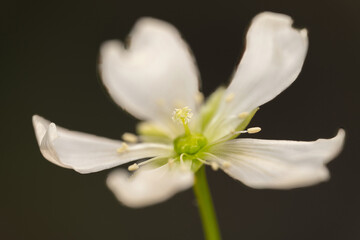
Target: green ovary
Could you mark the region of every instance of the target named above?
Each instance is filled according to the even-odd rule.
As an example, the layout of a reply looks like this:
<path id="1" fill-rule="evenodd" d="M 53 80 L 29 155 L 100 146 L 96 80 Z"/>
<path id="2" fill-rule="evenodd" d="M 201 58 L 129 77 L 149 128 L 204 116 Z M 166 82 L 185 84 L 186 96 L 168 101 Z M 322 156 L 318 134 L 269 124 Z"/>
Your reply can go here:
<path id="1" fill-rule="evenodd" d="M 184 153 L 190 155 L 194 155 L 200 151 L 207 143 L 207 140 L 203 135 L 199 134 L 193 134 L 185 135 L 187 134 L 177 137 L 174 141 L 174 149 L 176 153 L 180 155 Z"/>

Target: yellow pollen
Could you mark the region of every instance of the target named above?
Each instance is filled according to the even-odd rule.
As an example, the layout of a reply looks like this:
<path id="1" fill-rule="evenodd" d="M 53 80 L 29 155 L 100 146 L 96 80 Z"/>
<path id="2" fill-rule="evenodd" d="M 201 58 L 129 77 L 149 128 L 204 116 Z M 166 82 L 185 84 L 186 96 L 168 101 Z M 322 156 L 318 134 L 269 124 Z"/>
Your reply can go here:
<path id="1" fill-rule="evenodd" d="M 193 114 L 192 115 L 191 110 L 188 106 L 181 108 L 176 108 L 173 113 L 172 119 L 176 122 L 183 123 L 181 124 L 187 125 L 190 120 Z"/>
<path id="2" fill-rule="evenodd" d="M 129 147 L 126 143 L 122 143 L 121 147 L 117 149 L 118 154 L 119 153 L 122 153 L 128 150 Z"/>
<path id="3" fill-rule="evenodd" d="M 138 169 L 139 169 L 139 168 L 138 164 L 135 163 L 131 165 L 128 167 L 129 172 L 130 171 L 134 171 Z"/>
<path id="4" fill-rule="evenodd" d="M 123 134 L 122 137 L 123 140 L 130 143 L 134 143 L 138 142 L 138 137 L 134 134 L 126 132 L 126 133 Z"/>
<path id="5" fill-rule="evenodd" d="M 252 134 L 257 133 L 261 131 L 261 128 L 259 127 L 253 127 L 248 129 L 247 128 L 247 132 L 250 134 Z"/>
<path id="6" fill-rule="evenodd" d="M 230 93 L 230 95 L 229 93 L 225 99 L 226 102 L 228 103 L 232 101 L 234 99 L 235 95 L 232 93 Z"/>
<path id="7" fill-rule="evenodd" d="M 225 168 L 229 168 L 231 165 L 231 163 L 227 161 L 225 161 L 222 163 L 222 167 Z"/>
<path id="8" fill-rule="evenodd" d="M 238 118 L 243 119 L 244 119 L 250 114 L 247 112 L 243 112 L 239 114 L 238 113 Z"/>

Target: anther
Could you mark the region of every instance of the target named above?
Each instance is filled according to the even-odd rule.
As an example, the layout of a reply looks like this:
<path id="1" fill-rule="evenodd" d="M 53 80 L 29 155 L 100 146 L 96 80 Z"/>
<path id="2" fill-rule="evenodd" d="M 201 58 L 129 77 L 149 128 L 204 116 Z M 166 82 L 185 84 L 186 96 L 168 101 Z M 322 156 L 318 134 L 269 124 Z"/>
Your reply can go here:
<path id="1" fill-rule="evenodd" d="M 252 134 L 257 133 L 261 131 L 261 128 L 259 127 L 253 127 L 248 129 L 247 128 L 247 132 L 250 134 Z"/>
<path id="2" fill-rule="evenodd" d="M 128 167 L 129 172 L 130 171 L 134 171 L 138 169 L 139 169 L 139 167 L 137 163 L 135 163 L 131 165 Z"/>
<path id="3" fill-rule="evenodd" d="M 122 139 L 127 142 L 132 143 L 134 143 L 138 142 L 138 137 L 134 134 L 126 132 L 122 135 Z"/>
<path id="4" fill-rule="evenodd" d="M 222 167 L 225 168 L 229 168 L 231 165 L 231 163 L 227 161 L 225 161 L 222 163 Z"/>
<path id="5" fill-rule="evenodd" d="M 254 127 L 250 128 L 246 130 L 239 131 L 231 130 L 229 134 L 232 135 L 241 134 L 245 133 L 252 134 L 257 133 L 261 131 L 261 128 L 259 127 Z"/>
<path id="6" fill-rule="evenodd" d="M 232 101 L 234 99 L 235 95 L 232 93 L 230 93 L 230 95 L 229 93 L 225 99 L 226 102 L 228 103 Z"/>
<path id="7" fill-rule="evenodd" d="M 117 152 L 120 153 L 127 151 L 129 147 L 125 142 L 123 142 L 120 148 L 117 149 Z"/>
<path id="8" fill-rule="evenodd" d="M 219 169 L 219 165 L 215 162 L 211 162 L 211 165 L 210 163 L 212 170 L 217 171 Z"/>
<path id="9" fill-rule="evenodd" d="M 244 119 L 250 114 L 247 112 L 243 112 L 239 114 L 238 113 L 238 118 L 243 119 Z"/>
<path id="10" fill-rule="evenodd" d="M 173 113 L 172 119 L 177 122 L 184 124 L 187 124 L 190 120 L 193 114 L 192 115 L 191 110 L 188 106 L 181 108 L 176 108 Z"/>
<path id="11" fill-rule="evenodd" d="M 204 95 L 200 92 L 197 92 L 195 96 L 195 100 L 197 104 L 199 104 L 203 103 L 204 99 Z"/>

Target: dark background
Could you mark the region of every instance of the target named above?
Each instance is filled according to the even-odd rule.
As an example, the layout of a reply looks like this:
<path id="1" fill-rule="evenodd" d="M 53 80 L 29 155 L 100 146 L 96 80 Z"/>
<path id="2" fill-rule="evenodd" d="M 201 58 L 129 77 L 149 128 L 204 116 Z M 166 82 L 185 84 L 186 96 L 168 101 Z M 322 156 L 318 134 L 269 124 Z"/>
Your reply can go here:
<path id="1" fill-rule="evenodd" d="M 139 210 L 129 209 L 118 203 L 104 184 L 108 171 L 84 175 L 52 165 L 41 156 L 32 128 L 31 117 L 36 112 L 63 127 L 118 139 L 124 131 L 134 131 L 136 120 L 118 108 L 106 94 L 97 75 L 96 66 L 99 46 L 103 41 L 116 38 L 124 39 L 135 21 L 142 16 L 153 16 L 174 24 L 181 32 L 195 54 L 203 83 L 203 91 L 208 96 L 219 84 L 226 84 L 243 51 L 245 32 L 253 16 L 264 10 L 286 13 L 294 18 L 296 26 L 308 28 L 310 43 L 308 55 L 302 72 L 294 84 L 274 100 L 262 107 L 251 124 L 264 130 L 255 137 L 263 138 L 305 140 L 334 136 L 338 128 L 345 128 L 347 132 L 346 145 L 341 155 L 328 165 L 332 176 L 330 181 L 316 186 L 288 191 L 256 190 L 248 188 L 221 172 L 207 171 L 224 239 L 283 239 L 360 239 L 359 146 L 359 82 L 360 8 L 359 1 L 235 1 L 231 2 L 141 1 L 23 1 L 2 2 L 0 8 L 1 23 L 0 48 L 0 104 L 1 108 L 0 169 L 0 239 L 202 239 L 202 232 L 194 197 L 191 190 L 180 193 L 167 202 Z"/>

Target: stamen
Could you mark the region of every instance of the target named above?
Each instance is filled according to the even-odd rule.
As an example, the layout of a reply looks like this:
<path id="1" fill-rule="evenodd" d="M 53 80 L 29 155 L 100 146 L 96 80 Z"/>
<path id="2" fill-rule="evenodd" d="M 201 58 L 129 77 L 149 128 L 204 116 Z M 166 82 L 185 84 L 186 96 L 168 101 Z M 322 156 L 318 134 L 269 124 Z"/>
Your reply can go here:
<path id="1" fill-rule="evenodd" d="M 130 171 L 134 171 L 138 169 L 139 169 L 139 165 L 136 163 L 133 164 L 128 167 L 129 172 Z"/>
<path id="2" fill-rule="evenodd" d="M 203 93 L 199 92 L 197 93 L 196 93 L 195 97 L 195 101 L 198 105 L 199 104 L 203 103 L 204 99 L 204 97 Z"/>
<path id="3" fill-rule="evenodd" d="M 128 169 L 130 171 L 134 171 L 138 169 L 143 165 L 145 165 L 149 163 L 162 158 L 163 157 L 154 157 L 152 158 L 147 160 L 139 163 L 134 163 L 134 164 L 129 166 Z"/>
<path id="4" fill-rule="evenodd" d="M 168 164 L 170 168 L 174 165 L 175 159 L 171 158 L 168 159 Z"/>
<path id="5" fill-rule="evenodd" d="M 222 164 L 222 167 L 225 168 L 229 168 L 231 165 L 232 164 L 228 161 L 224 161 Z"/>
<path id="6" fill-rule="evenodd" d="M 220 166 L 219 163 L 221 163 L 222 167 L 224 162 L 224 161 L 220 159 L 216 156 L 210 153 L 205 153 L 208 157 L 212 158 L 211 162 L 206 164 L 209 165 L 210 165 L 213 170 L 216 171 L 218 170 Z"/>
<path id="7" fill-rule="evenodd" d="M 128 144 L 127 144 L 124 142 L 123 142 L 120 148 L 117 149 L 118 154 L 119 153 L 122 153 L 128 150 L 129 147 Z"/>
<path id="8" fill-rule="evenodd" d="M 212 169 L 215 171 L 217 171 L 219 169 L 219 165 L 215 162 L 211 162 L 211 164 L 210 164 Z"/>
<path id="9" fill-rule="evenodd" d="M 183 157 L 185 153 L 182 153 L 180 156 L 180 163 L 183 164 L 184 164 L 184 162 Z"/>
<path id="10" fill-rule="evenodd" d="M 196 158 L 197 160 L 206 165 L 210 165 L 208 162 L 200 158 Z"/>
<path id="11" fill-rule="evenodd" d="M 246 130 L 240 131 L 236 131 L 232 130 L 229 135 L 233 135 L 245 133 L 252 134 L 257 133 L 261 131 L 261 128 L 259 127 L 254 127 L 250 128 Z"/>
<path id="12" fill-rule="evenodd" d="M 246 131 L 239 131 L 231 130 L 229 134 L 229 135 L 233 135 L 241 133 L 246 133 Z"/>
<path id="13" fill-rule="evenodd" d="M 141 162 L 137 164 L 139 167 L 143 165 L 147 164 L 154 161 L 155 160 L 159 159 L 161 157 L 156 157 L 149 159 L 145 161 Z"/>
<path id="14" fill-rule="evenodd" d="M 238 113 L 238 118 L 243 119 L 244 119 L 250 114 L 247 112 L 243 112 L 239 114 Z"/>
<path id="15" fill-rule="evenodd" d="M 180 168 L 182 171 L 186 171 L 187 169 L 184 162 L 183 157 L 185 153 L 182 153 L 180 156 Z"/>
<path id="16" fill-rule="evenodd" d="M 232 93 L 230 93 L 230 95 L 229 93 L 225 99 L 226 102 L 228 103 L 232 101 L 234 99 L 235 95 Z"/>
<path id="17" fill-rule="evenodd" d="M 219 164 L 217 162 L 213 161 L 210 163 L 208 161 L 198 158 L 196 159 L 206 165 L 210 165 L 213 170 L 216 171 L 219 169 Z"/>
<path id="18" fill-rule="evenodd" d="M 122 135 L 122 139 L 127 142 L 132 143 L 134 143 L 138 142 L 138 138 L 135 134 L 126 132 Z"/>
<path id="19" fill-rule="evenodd" d="M 247 132 L 250 134 L 252 134 L 257 133 L 261 131 L 261 128 L 259 127 L 253 127 L 248 129 L 247 128 Z"/>

